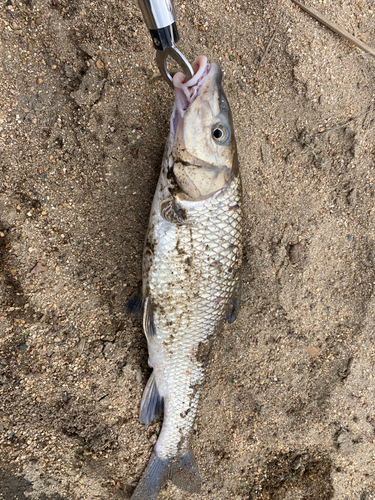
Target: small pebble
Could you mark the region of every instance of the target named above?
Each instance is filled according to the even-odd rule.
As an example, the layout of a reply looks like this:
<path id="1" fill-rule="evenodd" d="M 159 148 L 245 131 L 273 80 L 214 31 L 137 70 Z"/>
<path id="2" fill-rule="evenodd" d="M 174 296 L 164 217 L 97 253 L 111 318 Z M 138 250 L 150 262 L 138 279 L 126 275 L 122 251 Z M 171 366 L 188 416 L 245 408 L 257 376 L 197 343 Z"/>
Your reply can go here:
<path id="1" fill-rule="evenodd" d="M 48 270 L 49 269 L 45 266 L 43 266 L 39 261 L 34 268 L 30 271 L 30 274 L 36 274 L 44 272 Z"/>
<path id="2" fill-rule="evenodd" d="M 81 355 L 84 350 L 85 344 L 86 342 L 84 338 L 81 338 L 79 342 L 77 348 L 77 353 Z"/>
<path id="3" fill-rule="evenodd" d="M 310 345 L 307 349 L 307 352 L 310 356 L 317 357 L 321 354 L 321 349 L 317 346 Z"/>
<path id="4" fill-rule="evenodd" d="M 153 445 L 156 443 L 157 439 L 157 438 L 156 434 L 154 434 L 149 438 L 149 442 Z"/>

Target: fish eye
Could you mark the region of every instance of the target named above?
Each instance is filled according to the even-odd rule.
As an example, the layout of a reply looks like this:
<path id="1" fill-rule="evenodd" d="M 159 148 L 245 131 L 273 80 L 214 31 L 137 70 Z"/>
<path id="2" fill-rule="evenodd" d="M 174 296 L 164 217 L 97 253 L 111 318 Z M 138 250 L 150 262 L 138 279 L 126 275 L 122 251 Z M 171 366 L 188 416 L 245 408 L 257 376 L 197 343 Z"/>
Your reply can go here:
<path id="1" fill-rule="evenodd" d="M 212 133 L 213 139 L 217 142 L 221 144 L 225 143 L 228 139 L 230 134 L 228 129 L 225 125 L 221 124 L 220 124 L 218 125 L 217 125 L 213 128 Z"/>

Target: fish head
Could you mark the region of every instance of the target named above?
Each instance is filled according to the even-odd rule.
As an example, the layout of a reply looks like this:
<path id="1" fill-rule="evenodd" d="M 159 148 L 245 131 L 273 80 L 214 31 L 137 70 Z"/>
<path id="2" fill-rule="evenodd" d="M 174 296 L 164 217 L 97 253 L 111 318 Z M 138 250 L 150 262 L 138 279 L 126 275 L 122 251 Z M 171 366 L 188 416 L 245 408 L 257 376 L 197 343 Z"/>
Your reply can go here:
<path id="1" fill-rule="evenodd" d="M 222 87 L 222 72 L 219 64 L 215 63 L 209 65 L 201 63 L 196 73 L 195 78 L 201 72 L 194 85 L 189 87 L 189 82 L 184 83 L 175 76 L 176 109 L 174 119 L 175 134 L 172 152 L 173 158 L 173 176 L 180 190 L 179 197 L 194 200 L 201 200 L 209 197 L 228 186 L 234 176 L 238 175 L 238 162 L 232 115 L 228 102 Z"/>

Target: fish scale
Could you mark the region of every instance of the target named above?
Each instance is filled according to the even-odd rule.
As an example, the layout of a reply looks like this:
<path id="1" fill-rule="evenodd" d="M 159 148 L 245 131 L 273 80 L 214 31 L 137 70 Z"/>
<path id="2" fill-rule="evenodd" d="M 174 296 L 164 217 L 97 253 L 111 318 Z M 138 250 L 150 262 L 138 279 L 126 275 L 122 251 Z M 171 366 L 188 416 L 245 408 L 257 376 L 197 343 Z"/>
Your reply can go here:
<path id="1" fill-rule="evenodd" d="M 155 358 L 159 365 L 156 380 L 160 393 L 164 398 L 164 419 L 163 428 L 155 448 L 159 456 L 172 456 L 184 449 L 195 417 L 199 393 L 199 387 L 203 381 L 204 371 L 203 364 L 197 360 L 197 352 L 200 344 L 206 342 L 214 333 L 217 325 L 224 316 L 229 306 L 238 277 L 232 269 L 235 262 L 238 268 L 241 257 L 241 207 L 239 178 L 235 178 L 224 191 L 202 203 L 187 212 L 186 224 L 178 225 L 166 222 L 159 214 L 147 238 L 156 242 L 152 263 L 146 272 L 149 293 L 154 309 L 154 324 L 156 332 L 150 354 L 150 364 L 155 367 Z M 189 272 L 186 271 L 188 258 L 190 261 Z M 169 388 L 163 388 L 167 379 Z M 189 397 L 195 392 L 194 398 Z M 163 304 L 161 309 L 157 304 Z"/>

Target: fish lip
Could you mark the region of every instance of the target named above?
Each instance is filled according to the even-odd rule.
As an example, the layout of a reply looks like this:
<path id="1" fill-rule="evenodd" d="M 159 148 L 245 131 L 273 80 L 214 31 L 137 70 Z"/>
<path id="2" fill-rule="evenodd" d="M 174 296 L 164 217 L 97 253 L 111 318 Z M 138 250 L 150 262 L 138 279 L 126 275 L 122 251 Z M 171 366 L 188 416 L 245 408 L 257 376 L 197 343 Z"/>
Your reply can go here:
<path id="1" fill-rule="evenodd" d="M 186 115 L 194 102 L 204 93 L 204 89 L 208 86 L 221 86 L 222 72 L 218 63 L 207 63 L 206 57 L 200 56 L 192 64 L 197 66 L 196 74 L 202 71 L 202 73 L 195 85 L 189 86 L 189 81 L 194 81 L 195 77 L 186 82 L 184 80 L 184 75 L 181 73 L 176 74 L 174 78 L 175 90 L 175 102 L 177 113 L 182 119 Z"/>

